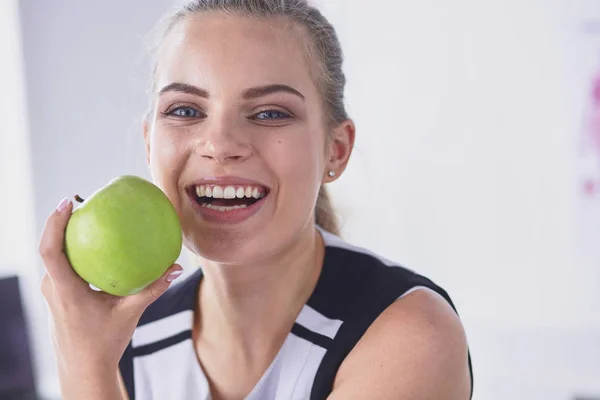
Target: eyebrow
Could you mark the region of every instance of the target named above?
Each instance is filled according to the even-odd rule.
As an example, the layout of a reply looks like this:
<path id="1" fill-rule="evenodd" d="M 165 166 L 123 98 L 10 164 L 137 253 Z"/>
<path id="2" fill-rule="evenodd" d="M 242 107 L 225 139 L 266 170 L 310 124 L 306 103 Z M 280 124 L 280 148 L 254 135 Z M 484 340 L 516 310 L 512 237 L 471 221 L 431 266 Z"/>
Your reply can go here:
<path id="1" fill-rule="evenodd" d="M 162 88 L 158 93 L 159 96 L 167 92 L 180 92 L 189 94 L 209 99 L 209 95 L 207 91 L 199 88 L 195 86 L 187 84 L 175 82 L 167 85 Z"/>
<path id="2" fill-rule="evenodd" d="M 281 92 L 289 93 L 295 95 L 299 97 L 303 100 L 305 99 L 304 95 L 297 90 L 287 85 L 281 84 L 273 84 L 269 85 L 246 89 L 243 93 L 241 97 L 247 100 L 257 98 L 271 94 Z"/>
<path id="3" fill-rule="evenodd" d="M 275 93 L 282 92 L 289 93 L 299 97 L 303 100 L 305 99 L 304 95 L 297 90 L 287 85 L 281 84 L 272 84 L 270 85 L 260 86 L 247 89 L 242 93 L 242 98 L 246 100 L 254 99 Z M 159 96 L 167 92 L 180 92 L 189 94 L 208 99 L 210 97 L 208 91 L 189 84 L 175 82 L 167 85 L 160 89 L 158 93 Z"/>

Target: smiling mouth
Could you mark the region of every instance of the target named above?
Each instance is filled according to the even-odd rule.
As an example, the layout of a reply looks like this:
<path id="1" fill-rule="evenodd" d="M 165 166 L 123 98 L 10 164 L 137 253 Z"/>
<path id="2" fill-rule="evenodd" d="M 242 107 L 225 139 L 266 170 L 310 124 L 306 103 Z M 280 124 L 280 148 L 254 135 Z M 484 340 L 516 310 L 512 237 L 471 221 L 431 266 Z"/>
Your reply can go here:
<path id="1" fill-rule="evenodd" d="M 225 186 L 204 184 L 194 186 L 189 189 L 190 193 L 196 202 L 202 207 L 224 212 L 229 211 L 246 208 L 251 206 L 268 195 L 268 188 L 258 185 L 231 185 Z"/>

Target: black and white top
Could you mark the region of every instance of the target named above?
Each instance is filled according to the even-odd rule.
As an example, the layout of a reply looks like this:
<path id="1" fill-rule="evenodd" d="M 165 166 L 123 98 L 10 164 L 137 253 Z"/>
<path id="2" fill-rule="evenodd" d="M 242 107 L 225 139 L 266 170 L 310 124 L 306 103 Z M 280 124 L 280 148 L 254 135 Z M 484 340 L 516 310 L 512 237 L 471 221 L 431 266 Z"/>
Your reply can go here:
<path id="1" fill-rule="evenodd" d="M 339 238 L 321 230 L 326 247 L 322 272 L 313 293 L 299 314 L 281 349 L 265 373 L 245 400 L 322 400 L 330 394 L 337 371 L 342 362 L 380 313 L 399 298 L 417 290 L 431 290 L 440 295 L 454 308 L 453 304 L 447 293 L 428 279 L 364 250 L 350 245 Z M 175 285 L 145 311 L 120 362 L 120 368 L 130 400 L 211 400 L 209 386 L 196 356 L 192 338 L 193 314 L 196 303 L 196 293 L 203 273 L 199 270 L 184 281 Z M 469 365 L 472 380 L 471 361 Z"/>

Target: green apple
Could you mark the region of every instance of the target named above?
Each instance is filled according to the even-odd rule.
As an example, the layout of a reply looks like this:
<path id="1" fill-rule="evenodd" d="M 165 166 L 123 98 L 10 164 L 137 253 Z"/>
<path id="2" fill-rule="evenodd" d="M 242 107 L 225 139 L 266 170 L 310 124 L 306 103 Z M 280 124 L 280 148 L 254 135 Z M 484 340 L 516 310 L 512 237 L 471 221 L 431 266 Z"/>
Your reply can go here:
<path id="1" fill-rule="evenodd" d="M 70 263 L 77 274 L 87 282 L 107 293 L 120 296 L 135 294 L 159 278 L 178 259 L 182 245 L 182 232 L 180 222 L 173 206 L 162 190 L 150 182 L 139 177 L 126 175 L 115 178 L 84 201 L 76 197 L 82 204 L 74 211 L 67 225 L 65 233 L 65 252 Z"/>

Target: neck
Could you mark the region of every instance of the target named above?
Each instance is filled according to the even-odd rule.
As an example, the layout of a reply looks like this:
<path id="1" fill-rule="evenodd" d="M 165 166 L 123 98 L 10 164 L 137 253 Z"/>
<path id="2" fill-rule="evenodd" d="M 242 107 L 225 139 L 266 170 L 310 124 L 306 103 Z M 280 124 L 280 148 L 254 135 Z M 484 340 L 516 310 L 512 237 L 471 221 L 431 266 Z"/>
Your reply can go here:
<path id="1" fill-rule="evenodd" d="M 203 265 L 204 277 L 200 287 L 199 298 L 199 331 L 204 340 L 213 345 L 222 347 L 228 344 L 232 350 L 250 357 L 254 354 L 262 354 L 272 351 L 277 342 L 285 337 L 291 328 L 297 315 L 312 293 L 320 274 L 324 252 L 324 247 L 321 237 L 311 223 L 300 235 L 289 248 L 272 258 L 255 265 L 221 265 L 204 260 Z"/>

